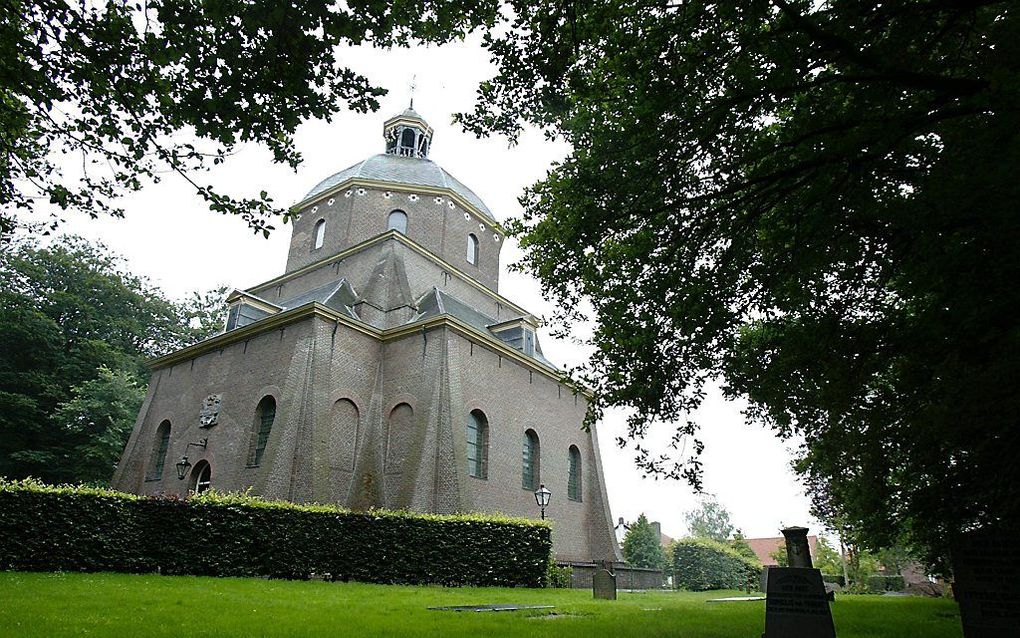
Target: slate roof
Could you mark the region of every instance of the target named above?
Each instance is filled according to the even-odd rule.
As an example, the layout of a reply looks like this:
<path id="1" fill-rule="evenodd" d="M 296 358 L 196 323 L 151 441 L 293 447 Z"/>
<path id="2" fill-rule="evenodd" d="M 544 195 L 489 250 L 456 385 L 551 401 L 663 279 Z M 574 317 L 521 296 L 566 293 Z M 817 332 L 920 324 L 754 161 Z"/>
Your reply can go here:
<path id="1" fill-rule="evenodd" d="M 415 118 L 424 121 L 423 117 L 411 108 L 409 107 L 402 112 L 398 117 L 411 118 Z M 390 119 L 396 119 L 395 117 Z"/>
<path id="2" fill-rule="evenodd" d="M 445 292 L 434 287 L 429 291 L 421 296 L 414 305 L 418 312 L 406 323 L 413 323 L 444 314 L 454 317 L 482 333 L 500 338 L 488 328 L 496 323 L 495 319 L 479 311 L 468 304 Z M 353 306 L 361 299 L 345 277 L 329 283 L 319 286 L 297 296 L 273 304 L 285 310 L 296 308 L 312 302 L 317 302 L 340 312 L 356 320 L 362 321 Z M 558 367 L 546 359 L 536 336 L 534 352 L 531 356 L 549 369 L 559 371 Z M 268 312 L 265 317 L 271 316 Z"/>
<path id="3" fill-rule="evenodd" d="M 489 219 L 495 221 L 493 214 L 485 204 L 476 194 L 433 161 L 425 159 L 386 154 L 379 154 L 370 157 L 327 178 L 310 190 L 304 199 L 309 199 L 351 178 L 361 178 L 404 185 L 444 188 L 451 190 L 469 202 Z"/>
<path id="4" fill-rule="evenodd" d="M 443 314 L 447 314 L 460 320 L 483 333 L 493 335 L 488 326 L 497 323 L 494 319 L 449 294 L 435 287 L 419 299 L 417 304 L 418 312 L 408 323 L 412 323 Z M 556 366 L 545 358 L 542 353 L 536 337 L 534 358 L 547 367 L 553 370 L 559 370 Z"/>
<path id="5" fill-rule="evenodd" d="M 317 302 L 340 312 L 354 319 L 360 319 L 353 308 L 357 296 L 345 277 L 312 289 L 298 296 L 282 301 L 277 304 L 285 309 L 292 309 L 313 302 Z"/>

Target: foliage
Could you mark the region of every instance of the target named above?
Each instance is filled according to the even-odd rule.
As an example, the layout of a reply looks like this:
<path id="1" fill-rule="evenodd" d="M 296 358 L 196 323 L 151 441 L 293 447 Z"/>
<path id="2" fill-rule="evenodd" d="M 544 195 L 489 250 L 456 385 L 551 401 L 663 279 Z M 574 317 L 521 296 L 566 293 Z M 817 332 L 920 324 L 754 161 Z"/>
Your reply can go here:
<path id="1" fill-rule="evenodd" d="M 850 581 L 849 590 L 856 593 L 866 593 L 870 590 L 869 579 L 877 574 L 879 565 L 875 554 L 859 546 L 846 545 L 846 554 L 847 573 Z"/>
<path id="2" fill-rule="evenodd" d="M 883 548 L 875 553 L 875 557 L 885 570 L 891 574 L 900 575 L 907 566 L 918 561 L 910 550 L 902 545 L 895 545 L 888 548 Z"/>
<path id="3" fill-rule="evenodd" d="M 112 475 L 111 464 L 125 445 L 148 373 L 143 364 L 146 359 L 187 345 L 201 336 L 201 328 L 190 328 L 191 318 L 212 312 L 200 303 L 175 304 L 147 282 L 125 271 L 122 261 L 104 247 L 76 237 L 64 237 L 44 247 L 32 242 L 15 243 L 0 253 L 0 337 L 0 476 L 15 477 L 35 476 L 51 482 L 107 481 Z"/>
<path id="4" fill-rule="evenodd" d="M 225 317 L 224 312 L 224 302 L 232 288 L 228 286 L 222 285 L 208 291 L 195 291 L 178 306 L 185 320 L 183 335 L 184 342 L 195 343 L 224 332 Z"/>
<path id="5" fill-rule="evenodd" d="M 622 543 L 622 549 L 624 560 L 631 565 L 639 567 L 662 570 L 665 565 L 666 558 L 662 548 L 660 535 L 648 520 L 644 513 L 641 513 L 638 518 L 627 530 Z"/>
<path id="6" fill-rule="evenodd" d="M 146 392 L 131 373 L 124 371 L 112 371 L 105 367 L 99 367 L 98 376 L 72 388 L 70 399 L 58 405 L 51 417 L 53 427 L 64 430 L 68 436 L 80 442 L 70 448 L 66 458 L 61 459 L 62 466 L 79 481 L 99 484 L 106 483 L 112 476 L 134 424 Z"/>
<path id="7" fill-rule="evenodd" d="M 143 635 L 147 638 L 176 638 L 187 636 L 302 638 L 336 635 L 471 638 L 494 635 L 503 638 L 562 638 L 680 636 L 687 638 L 747 638 L 761 633 L 764 602 L 751 602 L 726 605 L 708 604 L 704 601 L 721 596 L 721 592 L 620 592 L 616 602 L 593 600 L 591 589 L 456 588 L 248 579 L 115 574 L 51 574 L 0 572 L 0 635 L 21 638 L 48 638 L 77 635 L 106 638 Z M 898 638 L 921 635 L 925 638 L 961 638 L 959 615 L 955 601 L 920 597 L 855 596 L 843 598 L 831 608 L 840 638 Z M 526 609 L 511 613 L 455 613 L 434 611 L 429 608 L 476 603 L 554 606 L 550 609 Z"/>
<path id="8" fill-rule="evenodd" d="M 387 93 L 339 57 L 338 47 L 362 45 L 387 47 L 450 42 L 474 27 L 492 21 L 496 5 L 492 2 L 449 2 L 429 4 L 402 1 L 382 3 L 267 2 L 258 0 L 149 0 L 145 2 L 70 3 L 59 0 L 16 0 L 0 5 L 0 145 L 4 150 L 0 170 L 0 201 L 8 204 L 0 215 L 0 239 L 14 227 L 13 208 L 35 212 L 42 203 L 95 216 L 101 213 L 123 214 L 112 201 L 122 190 L 139 190 L 146 182 L 158 182 L 165 172 L 175 172 L 188 181 L 215 212 L 240 214 L 256 232 L 273 229 L 268 217 L 282 212 L 267 192 L 237 200 L 196 181 L 194 173 L 223 162 L 241 144 L 253 142 L 267 146 L 275 161 L 295 166 L 302 160 L 292 141 L 297 125 L 312 118 L 329 120 L 345 107 L 361 113 L 379 108 L 378 97 Z M 57 161 L 66 156 L 76 171 Z"/>
<path id="9" fill-rule="evenodd" d="M 813 565 L 824 573 L 843 575 L 843 562 L 839 553 L 829 542 L 825 536 L 819 536 L 817 541 L 815 555 L 813 558 Z"/>
<path id="10" fill-rule="evenodd" d="M 698 508 L 685 514 L 685 520 L 688 526 L 689 535 L 693 537 L 710 539 L 720 542 L 726 542 L 734 530 L 729 511 L 713 497 L 705 496 L 700 499 Z"/>
<path id="11" fill-rule="evenodd" d="M 749 586 L 758 587 L 762 566 L 757 560 L 750 560 L 740 555 L 724 543 L 704 538 L 690 538 L 677 541 L 673 544 L 673 561 L 674 587 L 696 591 L 716 589 L 740 589 Z"/>
<path id="12" fill-rule="evenodd" d="M 571 588 L 573 585 L 573 568 L 569 565 L 560 566 L 556 564 L 555 559 L 550 558 L 547 571 L 546 580 L 546 587 L 557 588 Z"/>
<path id="13" fill-rule="evenodd" d="M 517 0 L 513 4 L 513 25 L 486 38 L 498 75 L 481 86 L 479 105 L 459 120 L 473 132 L 517 135 L 526 122 L 572 144 L 572 153 L 522 196 L 525 217 L 513 226 L 525 253 L 521 267 L 534 273 L 570 320 L 591 311 L 593 362 L 578 375 L 597 392 L 591 421 L 607 406 L 630 409 L 629 436 L 644 471 L 702 483 L 697 424 L 686 418 L 702 403 L 707 384 L 721 378 L 727 396 L 748 399 L 747 416 L 802 444 L 796 468 L 807 482 L 819 518 L 841 517 L 872 548 L 890 545 L 901 532 L 939 559 L 954 531 L 1020 519 L 1020 439 L 1014 435 L 1020 404 L 1020 333 L 1015 318 L 1020 310 L 1020 219 L 1015 210 L 1020 193 L 1015 167 L 1020 163 L 1020 14 L 1014 2 L 945 3 L 910 0 L 876 3 L 845 1 L 614 3 L 538 5 Z M 678 423 L 671 447 L 659 455 L 642 444 L 648 428 L 659 422 Z"/>
<path id="14" fill-rule="evenodd" d="M 439 515 L 378 511 L 356 513 L 326 505 L 306 505 L 262 500 L 251 496 L 205 493 L 195 498 L 145 498 L 104 490 L 66 486 L 54 487 L 31 481 L 16 482 L 0 481 L 0 569 L 39 571 L 108 571 L 227 576 L 259 576 L 299 579 L 328 574 L 331 579 L 367 582 L 541 587 L 551 551 L 550 528 L 546 523 L 495 516 L 471 515 Z"/>
<path id="15" fill-rule="evenodd" d="M 892 576 L 876 575 L 870 575 L 866 581 L 869 593 L 880 593 L 888 591 L 903 591 L 906 587 L 905 581 L 903 577 L 899 575 Z"/>
<path id="16" fill-rule="evenodd" d="M 769 553 L 770 558 L 776 561 L 776 564 L 780 567 L 789 567 L 789 557 L 784 539 L 775 550 Z"/>
<path id="17" fill-rule="evenodd" d="M 759 559 L 751 547 L 747 542 L 743 534 L 740 530 L 737 530 L 729 543 L 730 547 L 737 553 L 746 559 L 753 561 L 758 561 Z"/>

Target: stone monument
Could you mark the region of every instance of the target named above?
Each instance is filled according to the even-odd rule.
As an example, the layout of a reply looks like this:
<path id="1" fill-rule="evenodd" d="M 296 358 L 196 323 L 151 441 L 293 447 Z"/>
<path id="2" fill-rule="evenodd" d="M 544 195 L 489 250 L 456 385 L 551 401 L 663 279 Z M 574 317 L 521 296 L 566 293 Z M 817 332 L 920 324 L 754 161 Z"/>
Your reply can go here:
<path id="1" fill-rule="evenodd" d="M 593 594 L 595 599 L 617 600 L 617 592 L 616 575 L 610 570 L 611 562 L 602 560 L 597 563 L 597 568 L 593 577 Z"/>
<path id="2" fill-rule="evenodd" d="M 951 551 L 954 579 L 953 589 L 960 608 L 964 638 L 1014 638 L 1020 635 L 1020 530 L 1008 530 L 987 528 L 959 535 L 952 544 Z"/>
<path id="3" fill-rule="evenodd" d="M 773 567 L 769 569 L 766 581 L 766 613 L 764 638 L 835 638 L 835 630 L 820 570 L 813 568 L 807 538 L 807 527 L 792 527 L 782 530 L 786 543 L 789 567 Z"/>

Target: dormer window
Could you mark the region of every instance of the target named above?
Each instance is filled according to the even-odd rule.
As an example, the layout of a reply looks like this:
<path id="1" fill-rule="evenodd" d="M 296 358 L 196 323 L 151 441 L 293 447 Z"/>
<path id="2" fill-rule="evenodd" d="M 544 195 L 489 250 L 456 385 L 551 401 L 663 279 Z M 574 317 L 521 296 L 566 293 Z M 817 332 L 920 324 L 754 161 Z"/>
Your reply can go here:
<path id="1" fill-rule="evenodd" d="M 281 311 L 281 307 L 263 300 L 246 292 L 235 290 L 227 297 L 228 309 L 228 314 L 224 331 L 229 331 L 246 326 Z"/>
<path id="2" fill-rule="evenodd" d="M 248 325 L 271 314 L 243 302 L 236 302 L 230 306 L 227 319 L 226 330 L 228 331 Z"/>
<path id="3" fill-rule="evenodd" d="M 536 348 L 535 329 L 537 322 L 534 317 L 527 316 L 488 326 L 491 332 L 505 343 L 529 356 L 535 356 Z"/>

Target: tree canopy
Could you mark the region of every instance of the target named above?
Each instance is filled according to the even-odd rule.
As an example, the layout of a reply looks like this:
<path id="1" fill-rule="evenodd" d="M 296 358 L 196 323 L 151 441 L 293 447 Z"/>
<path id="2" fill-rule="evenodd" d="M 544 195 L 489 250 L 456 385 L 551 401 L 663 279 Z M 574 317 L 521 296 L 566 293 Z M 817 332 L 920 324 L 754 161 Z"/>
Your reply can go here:
<path id="1" fill-rule="evenodd" d="M 120 259 L 103 247 L 75 237 L 66 237 L 44 248 L 30 242 L 15 243 L 10 251 L 0 253 L 0 279 L 6 284 L 0 290 L 0 476 L 19 478 L 31 476 L 51 482 L 107 482 L 112 475 L 140 407 L 148 374 L 143 361 L 190 344 L 220 331 L 222 323 L 201 322 L 222 299 L 200 294 L 185 304 L 174 303 L 147 282 L 126 272 Z"/>
<path id="2" fill-rule="evenodd" d="M 190 182 L 214 211 L 241 215 L 255 231 L 269 232 L 273 214 L 285 213 L 265 190 L 255 196 L 225 194 L 200 181 L 195 173 L 226 160 L 242 142 L 255 142 L 269 147 L 275 161 L 295 166 L 301 161 L 292 137 L 299 123 L 312 118 L 328 120 L 347 108 L 361 113 L 379 108 L 377 98 L 387 93 L 339 57 L 339 47 L 353 45 L 396 46 L 447 42 L 494 18 L 496 2 L 365 2 L 327 3 L 302 0 L 284 3 L 266 0 L 148 0 L 144 2 L 66 2 L 62 0 L 14 0 L 0 5 L 0 240 L 14 228 L 13 212 L 59 211 L 46 223 L 56 226 L 61 211 L 121 215 L 115 199 L 126 190 L 136 190 L 172 171 Z"/>
<path id="3" fill-rule="evenodd" d="M 719 381 L 729 397 L 746 397 L 748 418 L 803 441 L 796 463 L 822 520 L 838 518 L 874 547 L 888 546 L 902 531 L 931 558 L 945 557 L 946 542 L 959 530 L 1020 519 L 1020 437 L 1016 437 L 1020 373 L 1020 249 L 1020 179 L 1020 20 L 1016 3 L 897 0 L 890 2 L 779 0 L 772 2 L 607 3 L 547 5 L 513 2 L 514 25 L 486 38 L 498 75 L 480 87 L 478 109 L 459 117 L 469 131 L 515 135 L 529 122 L 573 144 L 571 154 L 522 196 L 525 216 L 513 227 L 526 253 L 522 263 L 565 310 L 560 319 L 589 315 L 594 320 L 593 359 L 582 380 L 596 390 L 596 405 L 630 408 L 629 436 L 644 470 L 701 484 L 697 425 L 687 417 L 701 404 L 707 384 Z M 641 442 L 649 427 L 658 422 L 679 423 L 671 448 L 661 454 Z"/>
<path id="4" fill-rule="evenodd" d="M 655 569 L 664 569 L 666 565 L 666 557 L 661 544 L 660 534 L 648 520 L 643 512 L 638 518 L 628 529 L 623 540 L 622 549 L 624 558 L 629 564 L 639 567 Z"/>
<path id="5" fill-rule="evenodd" d="M 713 497 L 705 496 L 700 501 L 698 507 L 686 513 L 684 517 L 688 527 L 688 535 L 694 538 L 712 539 L 721 543 L 726 543 L 735 529 L 731 521 L 730 512 Z"/>

